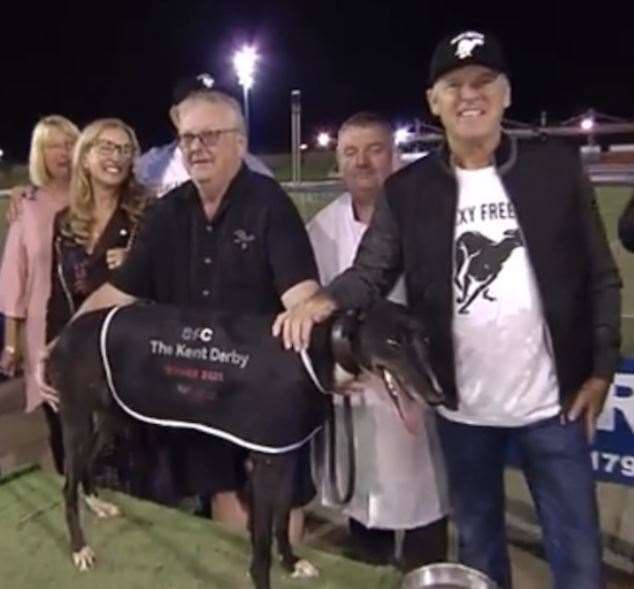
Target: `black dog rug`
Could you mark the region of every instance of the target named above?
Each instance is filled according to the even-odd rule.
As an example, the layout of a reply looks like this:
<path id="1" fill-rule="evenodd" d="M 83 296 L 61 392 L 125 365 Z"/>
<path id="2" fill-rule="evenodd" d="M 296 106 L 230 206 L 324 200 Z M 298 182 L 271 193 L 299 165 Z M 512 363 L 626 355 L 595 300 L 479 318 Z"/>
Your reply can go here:
<path id="1" fill-rule="evenodd" d="M 101 330 L 100 343 L 103 364 L 112 396 L 126 413 L 142 421 L 163 426 L 194 429 L 223 438 L 251 450 L 274 453 L 285 452 L 298 448 L 314 435 L 325 419 L 328 398 L 317 389 L 308 376 L 298 354 L 284 350 L 279 340 L 270 335 L 273 316 L 241 316 L 218 312 L 197 311 L 156 304 L 137 304 L 113 308 L 106 317 Z"/>

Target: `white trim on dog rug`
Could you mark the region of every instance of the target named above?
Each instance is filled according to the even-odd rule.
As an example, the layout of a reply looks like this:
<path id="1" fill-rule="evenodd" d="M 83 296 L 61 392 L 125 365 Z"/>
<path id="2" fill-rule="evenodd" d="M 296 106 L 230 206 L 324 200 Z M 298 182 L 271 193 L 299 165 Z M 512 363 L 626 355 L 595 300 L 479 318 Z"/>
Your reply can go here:
<path id="1" fill-rule="evenodd" d="M 143 422 L 160 426 L 195 430 L 222 438 L 249 450 L 273 454 L 280 454 L 296 450 L 312 439 L 312 438 L 322 427 L 316 428 L 303 439 L 295 443 L 281 447 L 274 447 L 255 444 L 240 438 L 229 432 L 221 430 L 199 423 L 155 418 L 139 413 L 127 405 L 118 394 L 114 382 L 106 345 L 108 330 L 115 314 L 123 307 L 118 306 L 109 311 L 102 325 L 100 336 L 100 350 L 107 383 L 113 397 L 122 410 L 135 419 Z"/>

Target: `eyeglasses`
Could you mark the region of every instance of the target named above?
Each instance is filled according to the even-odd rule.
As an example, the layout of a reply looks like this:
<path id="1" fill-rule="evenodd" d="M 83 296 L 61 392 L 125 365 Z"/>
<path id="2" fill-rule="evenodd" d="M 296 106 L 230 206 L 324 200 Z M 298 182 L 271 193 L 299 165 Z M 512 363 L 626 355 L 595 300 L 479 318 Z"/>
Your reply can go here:
<path id="1" fill-rule="evenodd" d="M 222 135 L 231 132 L 237 132 L 238 128 L 227 128 L 225 129 L 206 130 L 199 133 L 184 133 L 178 136 L 178 142 L 181 148 L 186 150 L 191 149 L 197 138 L 204 147 L 213 147 L 218 144 Z"/>
<path id="2" fill-rule="evenodd" d="M 101 156 L 108 157 L 112 156 L 116 153 L 118 153 L 122 159 L 131 159 L 134 154 L 134 147 L 130 144 L 125 144 L 121 145 L 105 139 L 97 139 L 94 144 L 97 153 Z"/>

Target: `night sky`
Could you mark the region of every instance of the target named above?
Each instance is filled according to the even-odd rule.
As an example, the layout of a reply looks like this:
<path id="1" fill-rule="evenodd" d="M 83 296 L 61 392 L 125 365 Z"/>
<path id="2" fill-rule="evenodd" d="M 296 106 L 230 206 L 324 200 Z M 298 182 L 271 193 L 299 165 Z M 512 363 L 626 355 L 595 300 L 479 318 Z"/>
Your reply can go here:
<path id="1" fill-rule="evenodd" d="M 68 116 L 80 126 L 100 116 L 120 116 L 135 127 L 144 148 L 169 140 L 171 131 L 167 115 L 173 83 L 181 76 L 208 71 L 223 85 L 240 93 L 230 60 L 232 51 L 245 41 L 255 43 L 263 56 L 251 96 L 252 144 L 254 152 L 287 151 L 290 142 L 289 93 L 295 86 L 303 91 L 303 140 L 310 140 L 319 128 L 334 130 L 343 119 L 359 109 L 378 110 L 397 124 L 417 116 L 431 121 L 422 100 L 432 48 L 441 35 L 466 27 L 497 33 L 506 47 L 513 88 L 513 103 L 509 117 L 534 123 L 544 108 L 554 121 L 571 117 L 590 107 L 605 113 L 634 119 L 634 34 L 626 3 L 592 3 L 592 8 L 572 8 L 581 3 L 498 2 L 336 2 L 298 0 L 294 2 L 154 1 L 130 0 L 126 3 L 98 1 L 37 3 L 11 0 L 2 5 L 2 116 L 0 120 L 0 146 L 11 160 L 25 161 L 31 128 L 39 116 L 55 112 Z M 601 13 L 603 6 L 616 7 Z"/>

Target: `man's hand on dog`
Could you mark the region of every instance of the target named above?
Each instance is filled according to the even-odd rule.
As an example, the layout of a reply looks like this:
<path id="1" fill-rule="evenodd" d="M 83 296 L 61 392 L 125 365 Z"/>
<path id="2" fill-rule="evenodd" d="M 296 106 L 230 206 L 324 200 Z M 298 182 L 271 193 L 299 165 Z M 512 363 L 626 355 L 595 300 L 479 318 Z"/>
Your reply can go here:
<path id="1" fill-rule="evenodd" d="M 278 315 L 273 325 L 272 332 L 275 337 L 281 336 L 286 349 L 293 349 L 297 352 L 308 349 L 311 332 L 314 325 L 327 319 L 337 308 L 337 304 L 331 296 L 321 289 L 305 301 Z"/>
<path id="2" fill-rule="evenodd" d="M 596 377 L 592 377 L 586 380 L 573 399 L 569 407 L 565 410 L 564 414 L 568 420 L 574 421 L 581 417 L 584 418 L 587 437 L 589 442 L 593 440 L 596 429 L 596 422 L 601 412 L 610 386 L 610 382 L 602 378 Z"/>

